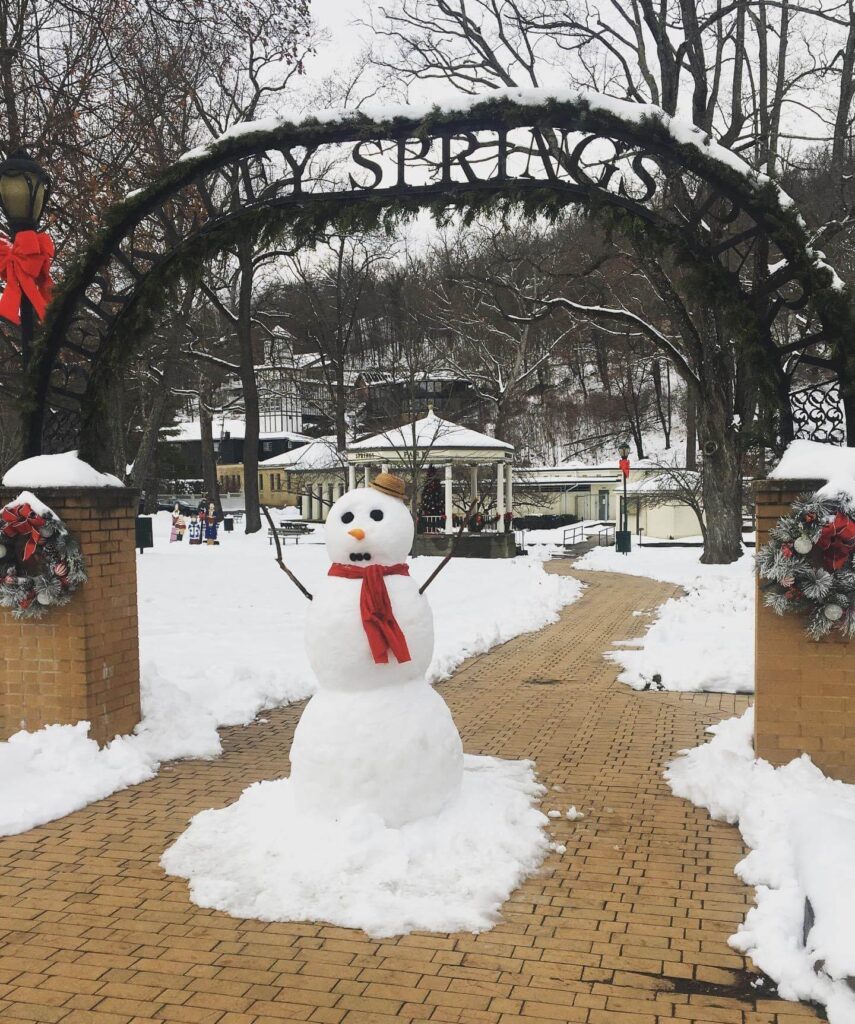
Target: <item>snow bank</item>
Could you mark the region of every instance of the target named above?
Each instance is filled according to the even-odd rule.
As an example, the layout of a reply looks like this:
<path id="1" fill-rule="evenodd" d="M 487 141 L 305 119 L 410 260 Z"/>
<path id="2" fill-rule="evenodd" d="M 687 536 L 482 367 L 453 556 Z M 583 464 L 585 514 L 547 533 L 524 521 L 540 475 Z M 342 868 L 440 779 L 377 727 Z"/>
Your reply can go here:
<path id="1" fill-rule="evenodd" d="M 705 745 L 686 751 L 666 768 L 665 776 L 674 794 L 708 809 L 713 817 L 737 824 L 751 852 L 735 868 L 736 875 L 756 889 L 756 904 L 729 943 L 735 949 L 750 956 L 756 965 L 775 980 L 783 999 L 816 1001 L 826 1007 L 830 1024 L 852 1024 L 855 1019 L 855 992 L 844 979 L 855 976 L 855 870 L 852 852 L 855 847 L 855 787 L 825 777 L 806 754 L 779 769 L 755 757 L 752 743 L 753 708 L 709 729 L 714 738 Z M 803 942 L 806 897 L 810 899 L 816 919 Z"/>
<path id="2" fill-rule="evenodd" d="M 623 667 L 618 680 L 638 690 L 646 689 L 680 691 L 753 692 L 754 636 L 754 590 L 753 559 L 750 553 L 728 566 L 709 566 L 700 564 L 698 549 L 644 547 L 635 549 L 627 556 L 616 553 L 613 548 L 594 548 L 575 563 L 577 568 L 619 572 L 643 576 L 683 586 L 688 592 L 685 596 L 669 599 L 659 607 L 654 620 L 643 637 L 619 642 L 617 650 L 607 652 L 607 657 Z"/>
<path id="3" fill-rule="evenodd" d="M 74 811 L 121 788 L 154 776 L 164 760 L 186 757 L 216 757 L 221 751 L 218 727 L 249 724 L 261 710 L 309 697 L 316 687 L 303 647 L 303 622 L 308 603 L 279 570 L 264 532 L 251 536 L 221 533 L 220 547 L 169 544 L 170 513 L 161 513 L 154 518 L 155 547 L 138 558 L 143 721 L 132 736 L 120 737 L 102 751 L 87 737 L 85 724 L 54 726 L 32 733 L 20 733 L 0 745 L 0 835 L 20 832 Z M 448 677 L 462 661 L 524 632 L 534 631 L 555 620 L 563 606 L 579 598 L 582 588 L 577 581 L 545 573 L 537 558 L 508 560 L 453 560 L 428 590 L 435 617 L 436 651 L 428 676 L 433 683 Z M 285 544 L 285 561 L 312 588 L 328 570 L 329 561 L 317 530 L 317 543 Z M 439 560 L 421 557 L 412 562 L 412 574 L 425 580 Z"/>
<path id="4" fill-rule="evenodd" d="M 380 818 L 355 807 L 336 819 L 297 811 L 289 779 L 254 783 L 229 807 L 197 813 L 186 832 L 164 854 L 161 862 L 166 872 L 189 879 L 191 900 L 199 906 L 223 910 L 233 916 L 271 921 L 324 921 L 346 927 L 361 928 L 374 937 L 404 934 L 414 930 L 447 932 L 487 930 L 497 922 L 501 905 L 529 874 L 538 868 L 551 845 L 545 830 L 547 819 L 535 806 L 545 791 L 536 781 L 533 762 L 466 756 L 461 796 L 436 815 L 419 819 L 397 829 L 386 828 Z"/>
<path id="5" fill-rule="evenodd" d="M 2 479 L 2 486 L 9 487 L 124 487 L 123 482 L 113 475 L 100 473 L 88 464 L 78 459 L 76 450 L 62 454 L 37 456 L 21 461 L 6 472 Z"/>

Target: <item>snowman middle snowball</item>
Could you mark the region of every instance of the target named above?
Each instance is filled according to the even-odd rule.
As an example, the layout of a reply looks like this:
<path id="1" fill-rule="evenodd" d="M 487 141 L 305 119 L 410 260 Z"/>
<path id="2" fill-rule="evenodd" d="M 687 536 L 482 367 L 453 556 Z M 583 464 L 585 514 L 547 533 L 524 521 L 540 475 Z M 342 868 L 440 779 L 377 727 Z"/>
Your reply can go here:
<path id="1" fill-rule="evenodd" d="M 375 488 L 404 487 L 397 479 L 384 474 L 370 487 L 350 491 L 333 504 L 326 521 L 326 545 L 334 566 L 316 592 L 307 619 L 307 654 L 318 681 L 318 692 L 309 702 L 297 726 L 290 754 L 295 798 L 302 809 L 336 817 L 354 807 L 378 814 L 390 828 L 436 813 L 457 796 L 462 780 L 463 762 L 461 741 L 447 705 L 424 678 L 433 654 L 433 621 L 430 606 L 408 573 L 407 559 L 414 535 L 414 522 L 403 500 Z"/>

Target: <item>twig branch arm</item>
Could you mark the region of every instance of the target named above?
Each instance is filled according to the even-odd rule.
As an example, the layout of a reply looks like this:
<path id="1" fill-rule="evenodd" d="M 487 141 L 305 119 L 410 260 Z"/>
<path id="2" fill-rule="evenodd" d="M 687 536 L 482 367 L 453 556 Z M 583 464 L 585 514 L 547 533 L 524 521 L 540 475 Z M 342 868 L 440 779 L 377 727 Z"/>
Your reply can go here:
<path id="1" fill-rule="evenodd" d="M 454 556 L 465 526 L 472 516 L 478 503 L 478 498 L 472 502 L 467 514 L 463 517 L 451 549 L 420 588 L 418 593 L 423 594 L 424 592 L 440 572 Z"/>
<path id="2" fill-rule="evenodd" d="M 309 601 L 313 600 L 313 596 L 285 564 L 283 558 L 280 540 L 267 507 L 262 504 L 261 508 L 270 526 L 274 540 L 277 554 L 276 560 L 280 568 L 291 580 Z"/>

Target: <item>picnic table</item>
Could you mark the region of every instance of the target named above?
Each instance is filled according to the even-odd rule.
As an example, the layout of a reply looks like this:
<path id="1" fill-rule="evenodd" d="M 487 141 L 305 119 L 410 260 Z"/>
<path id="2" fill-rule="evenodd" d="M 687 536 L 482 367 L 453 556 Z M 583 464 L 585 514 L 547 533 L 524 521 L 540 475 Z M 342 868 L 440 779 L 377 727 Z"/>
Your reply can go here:
<path id="1" fill-rule="evenodd" d="M 300 537 L 313 534 L 313 529 L 307 524 L 300 522 L 284 522 L 275 528 L 275 532 L 281 540 L 287 540 L 292 539 L 298 544 Z M 269 546 L 274 544 L 274 530 L 269 528 L 268 533 Z"/>

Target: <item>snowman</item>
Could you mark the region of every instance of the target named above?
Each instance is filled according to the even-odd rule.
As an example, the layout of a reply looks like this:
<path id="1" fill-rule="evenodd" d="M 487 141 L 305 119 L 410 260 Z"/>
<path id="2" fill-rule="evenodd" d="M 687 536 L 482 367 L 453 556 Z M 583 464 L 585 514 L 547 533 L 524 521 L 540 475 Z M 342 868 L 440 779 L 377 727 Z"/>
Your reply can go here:
<path id="1" fill-rule="evenodd" d="M 291 752 L 291 784 L 298 809 L 335 818 L 356 807 L 377 815 L 391 829 L 439 812 L 459 795 L 463 771 L 462 743 L 447 706 L 425 678 L 434 650 L 433 621 L 430 606 L 410 574 L 406 560 L 413 541 L 414 522 L 404 502 L 404 481 L 384 472 L 368 487 L 349 492 L 333 503 L 326 521 L 326 545 L 333 564 L 313 599 L 307 623 L 307 653 L 319 685 L 297 725 Z"/>

